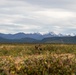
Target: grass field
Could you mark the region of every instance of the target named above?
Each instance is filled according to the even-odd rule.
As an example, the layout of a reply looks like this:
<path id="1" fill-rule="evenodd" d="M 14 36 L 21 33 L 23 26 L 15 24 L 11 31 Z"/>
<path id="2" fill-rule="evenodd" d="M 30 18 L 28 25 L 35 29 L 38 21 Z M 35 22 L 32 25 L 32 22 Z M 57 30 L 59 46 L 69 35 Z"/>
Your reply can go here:
<path id="1" fill-rule="evenodd" d="M 76 75 L 76 45 L 74 44 L 0 44 L 0 75 Z"/>

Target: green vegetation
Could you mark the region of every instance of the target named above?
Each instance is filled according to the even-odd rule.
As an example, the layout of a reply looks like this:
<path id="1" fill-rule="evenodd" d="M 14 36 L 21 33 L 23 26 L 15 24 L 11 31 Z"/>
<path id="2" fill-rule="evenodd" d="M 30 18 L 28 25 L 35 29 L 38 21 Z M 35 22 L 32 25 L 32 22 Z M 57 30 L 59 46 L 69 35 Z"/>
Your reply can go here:
<path id="1" fill-rule="evenodd" d="M 39 44 L 41 45 L 37 44 L 0 44 L 0 75 L 76 75 L 76 46 L 75 44 L 71 45 L 73 44 Z"/>

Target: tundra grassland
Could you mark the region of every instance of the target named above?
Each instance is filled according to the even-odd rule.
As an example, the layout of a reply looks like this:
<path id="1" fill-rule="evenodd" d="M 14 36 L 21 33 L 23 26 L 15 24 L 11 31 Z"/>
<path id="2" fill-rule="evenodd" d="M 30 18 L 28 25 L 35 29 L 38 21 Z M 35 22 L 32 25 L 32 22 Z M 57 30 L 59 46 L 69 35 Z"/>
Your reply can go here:
<path id="1" fill-rule="evenodd" d="M 74 44 L 0 44 L 0 75 L 76 75 L 76 45 Z"/>

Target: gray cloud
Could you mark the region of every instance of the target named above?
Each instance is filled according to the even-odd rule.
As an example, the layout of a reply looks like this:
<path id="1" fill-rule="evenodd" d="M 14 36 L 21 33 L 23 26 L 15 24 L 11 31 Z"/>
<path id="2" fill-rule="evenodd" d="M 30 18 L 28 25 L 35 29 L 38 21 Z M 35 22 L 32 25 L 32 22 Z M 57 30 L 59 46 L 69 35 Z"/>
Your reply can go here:
<path id="1" fill-rule="evenodd" d="M 72 10 L 75 11 L 76 11 L 76 0 L 26 0 L 28 2 L 28 3 L 36 5 L 41 7 L 48 8 L 53 8 L 64 9 L 72 11 Z M 26 1 L 24 0 L 22 0 L 24 1 Z"/>
<path id="2" fill-rule="evenodd" d="M 39 32 L 44 33 L 53 31 L 57 33 L 76 33 L 76 20 L 75 22 L 76 18 L 76 0 L 1 0 L 0 3 L 0 32 L 6 33 L 10 33 L 25 32 L 25 33 L 28 32 L 26 33 L 31 32 Z"/>

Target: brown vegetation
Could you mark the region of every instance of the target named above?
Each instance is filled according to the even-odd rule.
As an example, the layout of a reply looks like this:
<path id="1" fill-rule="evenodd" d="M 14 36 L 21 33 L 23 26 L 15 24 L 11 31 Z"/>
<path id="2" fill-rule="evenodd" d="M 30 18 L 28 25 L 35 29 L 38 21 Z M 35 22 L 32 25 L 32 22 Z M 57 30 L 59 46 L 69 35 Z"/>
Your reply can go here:
<path id="1" fill-rule="evenodd" d="M 15 44 L 11 45 L 7 44 L 2 44 L 0 47 L 0 75 L 76 75 L 76 45 L 67 45 L 63 44 L 65 45 L 55 44 L 20 44 L 22 45 L 18 44 L 14 45 Z"/>

